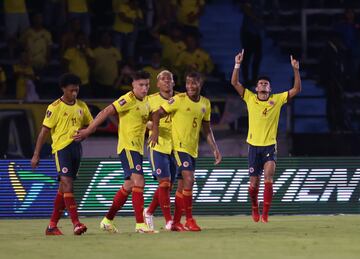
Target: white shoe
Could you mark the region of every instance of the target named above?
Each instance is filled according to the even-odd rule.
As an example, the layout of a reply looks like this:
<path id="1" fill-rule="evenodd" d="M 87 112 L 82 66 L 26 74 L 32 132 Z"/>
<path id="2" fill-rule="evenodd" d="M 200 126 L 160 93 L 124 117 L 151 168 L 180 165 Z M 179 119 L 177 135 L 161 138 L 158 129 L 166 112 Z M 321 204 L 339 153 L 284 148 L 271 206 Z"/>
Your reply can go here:
<path id="1" fill-rule="evenodd" d="M 165 230 L 170 231 L 171 231 L 173 223 L 173 221 L 171 220 L 167 222 L 165 226 Z"/>
<path id="2" fill-rule="evenodd" d="M 156 234 L 160 232 L 147 228 L 149 227 L 144 223 L 136 223 L 135 232 L 138 233 L 145 233 Z"/>
<path id="3" fill-rule="evenodd" d="M 154 230 L 155 229 L 153 219 L 153 215 L 147 213 L 148 209 L 149 208 L 144 208 L 143 213 L 145 223 L 148 227 L 150 230 Z"/>

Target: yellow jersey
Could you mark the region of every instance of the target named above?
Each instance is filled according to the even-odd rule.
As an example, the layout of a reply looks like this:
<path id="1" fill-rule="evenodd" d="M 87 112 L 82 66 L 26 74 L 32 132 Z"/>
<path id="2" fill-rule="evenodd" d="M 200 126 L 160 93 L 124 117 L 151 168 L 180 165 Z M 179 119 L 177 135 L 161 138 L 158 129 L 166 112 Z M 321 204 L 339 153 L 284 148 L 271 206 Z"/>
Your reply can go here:
<path id="1" fill-rule="evenodd" d="M 27 80 L 31 80 L 31 77 L 35 75 L 33 68 L 29 65 L 24 66 L 20 64 L 14 64 L 13 67 L 14 74 L 18 73 L 25 74 L 27 75 L 22 75 L 17 78 L 16 83 L 16 99 L 24 99 L 26 96 L 27 91 L 26 88 L 26 82 Z"/>
<path id="2" fill-rule="evenodd" d="M 150 74 L 150 85 L 149 89 L 148 94 L 153 94 L 157 92 L 158 92 L 157 81 L 157 75 L 162 71 L 166 69 L 165 67 L 161 66 L 158 68 L 154 68 L 150 65 L 145 67 L 142 69 Z"/>
<path id="3" fill-rule="evenodd" d="M 175 66 L 182 72 L 186 71 L 189 67 L 199 72 L 204 74 L 208 74 L 211 73 L 214 68 L 214 65 L 208 53 L 207 53 L 203 50 L 199 48 L 192 52 L 186 51 L 181 52 L 178 56 Z"/>
<path id="4" fill-rule="evenodd" d="M 138 9 L 134 9 L 127 3 L 118 3 L 120 4 L 113 5 L 115 16 L 115 21 L 113 26 L 113 30 L 117 32 L 126 33 L 130 33 L 134 31 L 135 25 L 135 19 L 143 19 L 143 15 L 141 10 L 137 8 Z M 122 13 L 126 15 L 126 17 L 133 20 L 133 22 L 126 22 L 120 19 L 119 14 L 120 13 Z"/>
<path id="5" fill-rule="evenodd" d="M 188 15 L 192 13 L 195 14 L 199 12 L 201 8 L 205 5 L 205 1 L 203 0 L 180 0 L 178 5 L 177 16 L 178 21 L 182 24 L 199 27 L 199 20 L 192 21 L 192 22 L 188 20 Z"/>
<path id="6" fill-rule="evenodd" d="M 72 47 L 66 50 L 64 55 L 64 59 L 66 59 L 69 63 L 69 72 L 70 72 L 80 77 L 81 81 L 82 84 L 85 85 L 89 83 L 90 68 L 85 55 L 82 51 L 77 48 Z M 86 50 L 85 50 L 89 56 L 93 57 L 94 56 L 92 51 L 90 48 L 86 48 Z"/>
<path id="7" fill-rule="evenodd" d="M 118 62 L 122 61 L 122 56 L 118 49 L 114 47 L 106 48 L 100 46 L 96 48 L 93 52 L 94 52 L 95 65 L 93 75 L 94 73 L 94 78 L 98 83 L 109 86 L 112 86 L 117 78 L 119 73 L 118 68 Z"/>
<path id="8" fill-rule="evenodd" d="M 171 154 L 172 150 L 172 132 L 171 134 L 172 117 L 171 119 L 172 114 L 168 114 L 167 116 L 160 119 L 159 126 L 159 131 L 158 144 L 154 146 L 156 147 L 150 149 L 167 154 Z M 161 96 L 160 92 L 148 96 L 149 99 L 150 111 L 153 112 L 157 111 L 163 103 L 168 101 L 168 100 Z M 151 136 L 151 131 L 150 134 Z"/>
<path id="9" fill-rule="evenodd" d="M 119 116 L 118 135 L 118 140 L 117 153 L 120 154 L 123 149 L 131 150 L 138 152 L 143 155 L 145 133 L 146 129 L 146 124 L 149 118 L 150 108 L 147 95 L 142 101 L 136 98 L 133 92 L 128 92 L 112 103 Z"/>
<path id="10" fill-rule="evenodd" d="M 271 94 L 268 100 L 265 101 L 261 101 L 257 98 L 257 94 L 245 89 L 243 100 L 246 102 L 248 111 L 249 125 L 247 140 L 248 143 L 254 146 L 267 146 L 271 145 L 276 144 L 276 139 L 280 113 L 282 105 L 287 103 L 288 96 L 288 92 L 284 92 L 277 94 Z"/>
<path id="11" fill-rule="evenodd" d="M 160 35 L 159 40 L 162 46 L 162 56 L 163 64 L 168 67 L 171 68 L 173 67 L 176 61 L 178 56 L 181 52 L 185 51 L 186 47 L 185 43 L 182 41 L 175 42 L 169 37 L 165 35 L 161 34 Z"/>
<path id="12" fill-rule="evenodd" d="M 161 106 L 167 113 L 172 114 L 172 131 L 173 149 L 176 151 L 185 152 L 189 154 L 195 158 L 198 156 L 198 150 L 199 136 L 202 124 L 203 121 L 210 122 L 211 108 L 210 100 L 200 95 L 200 100 L 197 102 L 192 101 L 187 95 L 186 93 L 181 93 L 176 95 L 168 101 L 162 104 Z"/>
<path id="13" fill-rule="evenodd" d="M 75 13 L 87 13 L 88 11 L 87 0 L 69 0 L 67 1 L 68 7 L 68 12 Z"/>
<path id="14" fill-rule="evenodd" d="M 0 67 L 0 83 L 2 83 L 6 82 L 7 78 L 6 79 L 6 75 L 2 67 Z"/>
<path id="15" fill-rule="evenodd" d="M 90 124 L 93 118 L 86 103 L 80 100 L 76 100 L 75 104 L 71 105 L 65 103 L 59 98 L 48 106 L 45 117 L 43 121 L 43 126 L 51 129 L 52 145 L 52 154 L 64 148 L 73 142 L 73 137 L 76 133 L 76 131 Z"/>
<path id="16" fill-rule="evenodd" d="M 27 12 L 25 0 L 4 0 L 4 9 L 5 13 L 25 13 Z"/>

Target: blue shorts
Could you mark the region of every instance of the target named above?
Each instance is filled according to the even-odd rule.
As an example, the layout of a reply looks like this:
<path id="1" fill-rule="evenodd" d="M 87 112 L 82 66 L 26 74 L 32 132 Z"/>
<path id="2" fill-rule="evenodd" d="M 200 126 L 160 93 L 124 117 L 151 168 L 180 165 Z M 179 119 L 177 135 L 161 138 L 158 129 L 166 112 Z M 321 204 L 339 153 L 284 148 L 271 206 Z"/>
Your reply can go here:
<path id="1" fill-rule="evenodd" d="M 176 166 L 174 157 L 171 155 L 163 153 L 150 149 L 150 158 L 152 169 L 153 175 L 155 179 L 159 179 L 167 177 L 171 177 L 170 178 L 172 185 L 175 181 L 176 177 Z"/>
<path id="2" fill-rule="evenodd" d="M 80 142 L 77 142 L 73 141 L 73 142 L 64 148 L 55 152 L 54 157 L 55 155 L 55 161 L 58 174 L 58 180 L 60 180 L 60 176 L 61 176 L 71 177 L 76 180 L 78 171 L 80 164 L 82 153 L 82 147 Z"/>
<path id="3" fill-rule="evenodd" d="M 174 151 L 173 153 L 176 161 L 177 169 L 177 179 L 182 179 L 182 171 L 185 170 L 191 171 L 195 172 L 195 167 L 196 165 L 195 158 L 190 155 L 190 154 L 183 152 L 178 151 Z"/>
<path id="4" fill-rule="evenodd" d="M 275 161 L 276 163 L 277 155 L 276 145 L 264 146 L 253 146 L 249 144 L 248 153 L 249 175 L 250 176 L 261 176 L 264 168 L 264 164 L 268 161 Z"/>
<path id="5" fill-rule="evenodd" d="M 124 170 L 124 179 L 126 180 L 130 180 L 131 176 L 133 173 L 143 175 L 143 167 L 142 169 L 143 156 L 138 152 L 125 149 L 123 149 L 119 155 L 123 170 Z"/>

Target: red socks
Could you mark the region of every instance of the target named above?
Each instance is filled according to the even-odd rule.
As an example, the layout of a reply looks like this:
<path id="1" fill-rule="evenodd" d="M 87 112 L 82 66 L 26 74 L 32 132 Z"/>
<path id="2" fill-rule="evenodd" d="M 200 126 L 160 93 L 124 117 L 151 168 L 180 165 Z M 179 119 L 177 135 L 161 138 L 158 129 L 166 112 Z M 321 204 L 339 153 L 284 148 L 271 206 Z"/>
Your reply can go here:
<path id="1" fill-rule="evenodd" d="M 267 218 L 271 204 L 273 195 L 273 184 L 270 182 L 265 182 L 264 197 L 263 211 L 262 213 L 263 217 L 265 216 Z"/>
<path id="2" fill-rule="evenodd" d="M 186 219 L 188 219 L 192 218 L 192 190 L 190 189 L 184 189 L 183 192 L 183 197 L 184 205 L 185 209 Z"/>
<path id="3" fill-rule="evenodd" d="M 159 189 L 159 202 L 166 222 L 167 222 L 171 220 L 170 200 L 170 181 L 166 180 L 162 180 L 164 181 L 160 181 L 158 191 Z"/>
<path id="4" fill-rule="evenodd" d="M 135 186 L 132 189 L 132 202 L 135 213 L 136 223 L 144 223 L 143 211 L 144 207 L 144 200 L 143 193 L 144 189 L 143 187 Z"/>
<path id="5" fill-rule="evenodd" d="M 258 207 L 258 194 L 259 190 L 258 188 L 254 188 L 250 186 L 248 190 L 252 205 L 253 209 L 254 207 Z"/>
<path id="6" fill-rule="evenodd" d="M 156 209 L 159 205 L 159 191 L 160 187 L 158 187 L 155 192 L 153 196 L 153 198 L 148 208 L 147 213 L 152 215 L 152 213 L 153 215 Z"/>
<path id="7" fill-rule="evenodd" d="M 73 225 L 75 226 L 80 223 L 78 217 L 76 201 L 75 201 L 73 193 L 64 193 L 64 199 L 66 207 L 67 210 L 71 218 Z"/>
<path id="8" fill-rule="evenodd" d="M 126 191 L 122 186 L 121 188 L 116 194 L 113 199 L 113 201 L 112 205 L 109 210 L 107 214 L 106 213 L 106 218 L 110 220 L 113 220 L 117 212 L 120 210 L 127 200 L 129 194 Z"/>
<path id="9" fill-rule="evenodd" d="M 175 203 L 174 220 L 173 218 L 174 223 L 180 223 L 182 215 L 184 210 L 184 206 L 183 195 L 181 192 L 177 191 L 176 190 L 175 199 Z"/>
<path id="10" fill-rule="evenodd" d="M 52 214 L 49 225 L 51 228 L 56 227 L 59 220 L 65 208 L 65 204 L 63 195 L 65 195 L 62 192 L 58 191 L 54 201 L 54 206 Z"/>

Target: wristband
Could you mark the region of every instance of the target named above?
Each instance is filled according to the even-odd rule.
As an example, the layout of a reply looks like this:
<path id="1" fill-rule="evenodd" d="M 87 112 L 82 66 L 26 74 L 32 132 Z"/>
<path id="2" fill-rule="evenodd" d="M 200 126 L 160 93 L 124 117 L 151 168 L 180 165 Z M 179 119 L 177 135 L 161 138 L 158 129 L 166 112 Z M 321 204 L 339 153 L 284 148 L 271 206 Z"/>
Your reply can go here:
<path id="1" fill-rule="evenodd" d="M 234 69 L 239 69 L 240 67 L 240 63 L 235 63 Z"/>

